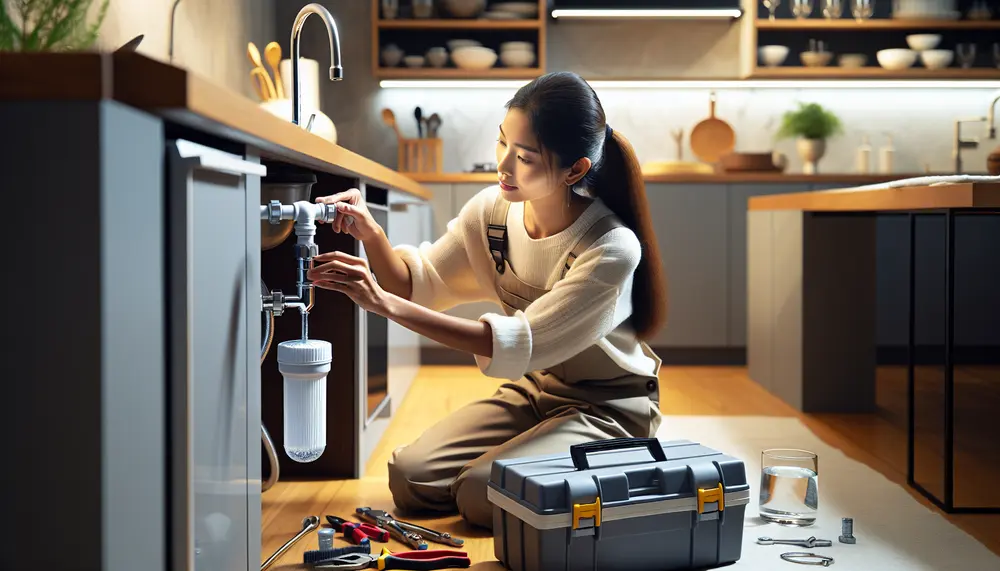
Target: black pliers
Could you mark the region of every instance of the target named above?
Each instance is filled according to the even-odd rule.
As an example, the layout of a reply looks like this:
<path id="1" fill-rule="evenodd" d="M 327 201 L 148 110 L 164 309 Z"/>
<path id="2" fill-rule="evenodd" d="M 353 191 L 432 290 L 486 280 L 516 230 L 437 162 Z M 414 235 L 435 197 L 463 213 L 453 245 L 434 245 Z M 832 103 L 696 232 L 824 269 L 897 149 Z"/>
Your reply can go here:
<path id="1" fill-rule="evenodd" d="M 471 561 L 465 552 L 449 550 L 422 550 L 403 552 L 394 554 L 384 547 L 380 555 L 357 553 L 348 553 L 332 559 L 325 560 L 315 566 L 316 568 L 343 571 L 358 571 L 367 569 L 429 571 L 452 568 L 467 568 L 471 566 Z"/>

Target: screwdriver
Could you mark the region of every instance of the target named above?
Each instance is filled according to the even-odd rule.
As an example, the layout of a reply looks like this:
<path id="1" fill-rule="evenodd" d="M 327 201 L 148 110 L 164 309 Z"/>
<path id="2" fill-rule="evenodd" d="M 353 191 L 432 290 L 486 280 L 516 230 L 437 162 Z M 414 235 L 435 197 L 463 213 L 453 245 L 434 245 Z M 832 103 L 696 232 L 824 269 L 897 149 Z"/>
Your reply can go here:
<path id="1" fill-rule="evenodd" d="M 346 520 L 336 516 L 327 515 L 326 519 L 336 531 L 342 532 L 345 538 L 356 544 L 361 545 L 369 542 L 369 538 L 381 542 L 387 542 L 389 538 L 389 532 L 374 525 L 367 523 L 358 523 Z"/>

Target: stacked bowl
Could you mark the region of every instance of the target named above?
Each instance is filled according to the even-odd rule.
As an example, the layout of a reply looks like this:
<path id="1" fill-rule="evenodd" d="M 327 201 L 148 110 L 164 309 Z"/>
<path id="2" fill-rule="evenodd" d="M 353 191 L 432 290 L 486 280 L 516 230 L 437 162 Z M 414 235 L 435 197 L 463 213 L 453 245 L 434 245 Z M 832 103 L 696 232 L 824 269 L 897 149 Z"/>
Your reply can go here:
<path id="1" fill-rule="evenodd" d="M 501 50 L 499 58 L 504 66 L 510 68 L 524 68 L 531 67 L 535 64 L 536 58 L 534 45 L 530 42 L 518 41 L 501 42 Z"/>

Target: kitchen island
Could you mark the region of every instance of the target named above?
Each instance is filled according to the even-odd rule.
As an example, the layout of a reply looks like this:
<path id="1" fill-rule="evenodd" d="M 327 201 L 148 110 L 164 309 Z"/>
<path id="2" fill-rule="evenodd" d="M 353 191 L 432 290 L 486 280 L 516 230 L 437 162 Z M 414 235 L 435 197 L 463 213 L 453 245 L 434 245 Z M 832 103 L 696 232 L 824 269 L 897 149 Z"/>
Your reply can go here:
<path id="1" fill-rule="evenodd" d="M 748 377 L 801 412 L 814 413 L 872 413 L 879 407 L 878 395 L 900 391 L 879 386 L 876 332 L 880 312 L 896 310 L 905 316 L 903 363 L 905 383 L 909 483 L 947 512 L 1000 510 L 1000 505 L 989 496 L 976 493 L 972 477 L 975 465 L 996 462 L 996 453 L 977 454 L 969 450 L 989 442 L 987 449 L 995 450 L 995 422 L 972 427 L 1000 394 L 994 381 L 1000 360 L 1000 301 L 996 254 L 1000 227 L 1000 182 L 958 182 L 890 187 L 883 185 L 749 198 L 747 221 L 748 265 Z M 957 369 L 978 368 L 986 380 L 957 383 Z M 880 286 L 896 301 L 889 308 L 879 307 L 876 294 Z M 892 277 L 879 285 L 878 271 Z"/>
<path id="2" fill-rule="evenodd" d="M 428 239 L 431 191 L 424 185 L 269 114 L 248 99 L 180 69 L 134 53 L 37 53 L 0 56 L 0 120 L 7 144 L 0 156 L 0 185 L 12 206 L 6 244 L 17 253 L 10 286 L 32 298 L 17 296 L 7 327 L 21 356 L 10 375 L 17 379 L 16 452 L 12 490 L 32 503 L 16 509 L 20 525 L 40 529 L 55 513 L 68 512 L 88 523 L 53 552 L 40 535 L 30 534 L 16 547 L 38 567 L 54 566 L 70 552 L 78 567 L 128 570 L 141 557 L 150 568 L 258 568 L 260 552 L 260 496 L 270 471 L 261 443 L 265 425 L 276 447 L 283 479 L 356 478 L 420 363 L 417 337 L 373 319 L 342 295 L 320 290 L 310 313 L 309 338 L 330 341 L 334 356 L 323 397 L 326 449 L 317 461 L 299 464 L 284 454 L 283 379 L 274 360 L 279 342 L 301 337 L 299 311 L 291 307 L 274 319 L 273 341 L 263 364 L 264 295 L 279 289 L 288 297 L 296 293 L 295 237 L 263 252 L 260 206 L 272 198 L 292 200 L 269 189 L 287 181 L 316 177 L 304 200 L 356 187 L 385 215 L 391 240 L 412 242 Z M 315 239 L 320 250 L 366 255 L 355 239 L 319 227 Z"/>

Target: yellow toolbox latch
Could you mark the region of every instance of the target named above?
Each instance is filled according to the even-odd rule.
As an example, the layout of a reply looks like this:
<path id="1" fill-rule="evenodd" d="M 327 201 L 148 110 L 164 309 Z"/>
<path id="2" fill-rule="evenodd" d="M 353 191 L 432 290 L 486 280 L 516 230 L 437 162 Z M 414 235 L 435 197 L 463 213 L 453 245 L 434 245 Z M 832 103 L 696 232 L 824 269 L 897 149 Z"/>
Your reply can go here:
<path id="1" fill-rule="evenodd" d="M 601 524 L 601 506 L 600 497 L 597 497 L 594 503 L 582 504 L 573 504 L 573 516 L 572 529 L 579 529 L 581 520 L 589 518 L 593 518 L 594 522 L 594 527 L 599 527 Z"/>
<path id="2" fill-rule="evenodd" d="M 698 489 L 698 513 L 701 514 L 705 513 L 704 507 L 706 503 L 717 503 L 719 512 L 724 511 L 724 493 L 722 484 L 720 483 L 717 487 L 705 489 L 701 488 Z"/>

